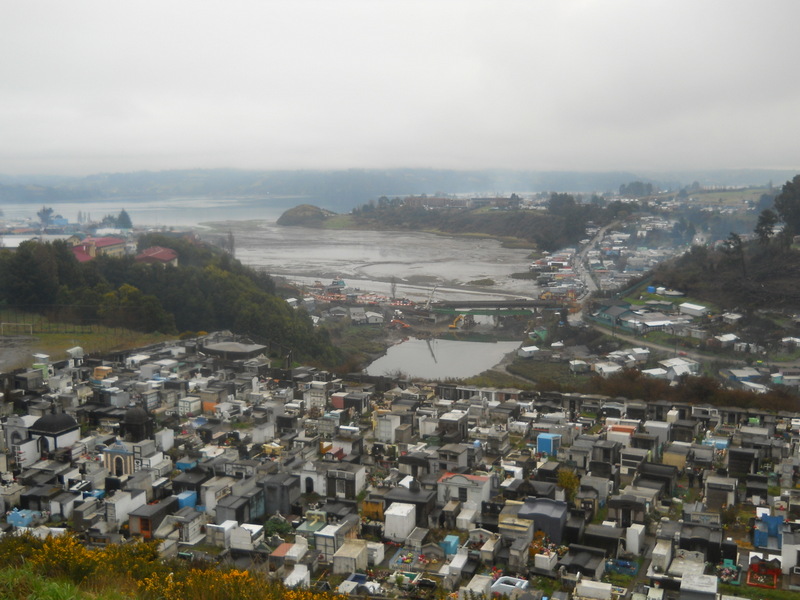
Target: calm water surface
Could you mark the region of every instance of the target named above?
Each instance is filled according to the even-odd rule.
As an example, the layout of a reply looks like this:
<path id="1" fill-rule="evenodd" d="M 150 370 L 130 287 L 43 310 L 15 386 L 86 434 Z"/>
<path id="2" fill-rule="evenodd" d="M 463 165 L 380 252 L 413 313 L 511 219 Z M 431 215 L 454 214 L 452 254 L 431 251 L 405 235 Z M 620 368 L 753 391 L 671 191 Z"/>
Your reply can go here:
<path id="1" fill-rule="evenodd" d="M 409 377 L 429 379 L 467 378 L 478 374 L 498 364 L 507 353 L 515 351 L 521 344 L 517 342 L 499 342 L 493 343 L 446 340 L 427 340 L 411 338 L 390 348 L 386 354 L 369 365 L 365 371 L 370 375 L 391 375 L 401 372 Z"/>
<path id="2" fill-rule="evenodd" d="M 275 221 L 286 209 L 311 200 L 286 197 L 200 197 L 186 196 L 155 199 L 150 198 L 102 199 L 44 204 L 54 209 L 54 215 L 60 215 L 73 223 L 77 223 L 78 213 L 89 215 L 92 220 L 99 221 L 106 215 L 118 215 L 123 208 L 128 213 L 135 227 L 177 227 L 196 226 L 211 221 L 265 219 Z M 11 221 L 27 220 L 38 223 L 37 212 L 43 205 L 35 203 L 9 203 L 0 206 L 3 214 L 0 220 Z"/>

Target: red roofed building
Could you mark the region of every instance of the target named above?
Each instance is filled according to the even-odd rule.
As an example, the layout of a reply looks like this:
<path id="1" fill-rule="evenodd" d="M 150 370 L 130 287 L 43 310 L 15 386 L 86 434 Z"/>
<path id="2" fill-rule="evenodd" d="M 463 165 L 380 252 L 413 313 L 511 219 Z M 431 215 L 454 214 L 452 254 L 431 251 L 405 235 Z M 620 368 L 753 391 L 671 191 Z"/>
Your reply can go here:
<path id="1" fill-rule="evenodd" d="M 95 250 L 94 246 L 88 245 L 79 244 L 71 248 L 72 252 L 78 261 L 82 263 L 87 262 L 91 260 L 95 257 Z"/>
<path id="2" fill-rule="evenodd" d="M 87 237 L 72 247 L 72 251 L 76 258 L 80 262 L 86 262 L 91 260 L 98 255 L 102 255 L 118 257 L 124 256 L 126 252 L 126 243 L 123 239 L 112 237 Z"/>
<path id="3" fill-rule="evenodd" d="M 174 250 L 158 246 L 154 246 L 146 249 L 136 256 L 135 260 L 142 263 L 178 266 L 178 255 Z"/>

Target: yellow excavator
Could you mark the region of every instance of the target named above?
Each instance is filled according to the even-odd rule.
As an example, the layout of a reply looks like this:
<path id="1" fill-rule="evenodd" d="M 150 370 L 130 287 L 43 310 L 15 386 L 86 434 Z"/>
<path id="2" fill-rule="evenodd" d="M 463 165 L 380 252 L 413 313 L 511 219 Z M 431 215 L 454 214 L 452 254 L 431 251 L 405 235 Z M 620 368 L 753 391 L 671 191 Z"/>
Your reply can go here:
<path id="1" fill-rule="evenodd" d="M 459 314 L 449 326 L 450 329 L 457 329 L 459 325 L 460 321 L 462 321 L 464 317 L 463 314 Z"/>

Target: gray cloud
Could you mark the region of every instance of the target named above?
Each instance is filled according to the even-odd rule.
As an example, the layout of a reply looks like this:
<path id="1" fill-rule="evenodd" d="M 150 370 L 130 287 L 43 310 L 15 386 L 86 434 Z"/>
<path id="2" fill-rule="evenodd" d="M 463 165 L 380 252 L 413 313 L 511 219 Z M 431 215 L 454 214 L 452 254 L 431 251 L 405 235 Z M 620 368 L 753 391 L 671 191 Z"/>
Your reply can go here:
<path id="1" fill-rule="evenodd" d="M 180 0 L 127 3 L 45 1 L 5 5 L 0 27 L 0 172 L 85 174 L 90 172 L 202 167 L 295 168 L 402 167 L 568 169 L 671 169 L 799 166 L 795 146 L 800 123 L 800 80 L 793 75 L 800 53 L 794 29 L 800 20 L 800 4 L 793 0 L 757 2 L 735 0 L 502 2 L 474 1 L 212 1 Z"/>

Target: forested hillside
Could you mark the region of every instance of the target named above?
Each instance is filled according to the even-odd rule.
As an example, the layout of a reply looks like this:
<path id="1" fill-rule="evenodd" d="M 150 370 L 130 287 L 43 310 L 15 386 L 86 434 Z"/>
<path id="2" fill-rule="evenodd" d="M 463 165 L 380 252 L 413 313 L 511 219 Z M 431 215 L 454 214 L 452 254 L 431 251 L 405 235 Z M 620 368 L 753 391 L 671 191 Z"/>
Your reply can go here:
<path id="1" fill-rule="evenodd" d="M 147 332 L 177 333 L 226 329 L 251 336 L 258 340 L 276 342 L 293 349 L 295 358 L 311 359 L 320 364 L 336 364 L 340 358 L 324 332 L 315 330 L 307 313 L 294 310 L 274 294 L 274 284 L 270 277 L 246 267 L 225 253 L 194 241 L 160 235 L 148 235 L 139 240 L 139 249 L 155 245 L 172 248 L 179 254 L 180 267 L 136 263 L 132 257 L 118 258 L 100 256 L 86 263 L 79 263 L 65 242 L 46 243 L 24 242 L 16 252 L 0 251 L 0 301 L 3 305 L 47 314 L 56 319 L 82 323 L 99 323 Z"/>
<path id="2" fill-rule="evenodd" d="M 586 235 L 586 227 L 590 224 L 605 224 L 632 210 L 631 206 L 616 202 L 606 204 L 603 199 L 596 197 L 587 202 L 580 202 L 570 194 L 552 193 L 546 205 L 546 210 L 515 209 L 489 210 L 485 208 L 469 209 L 443 209 L 433 210 L 404 203 L 398 199 L 390 200 L 383 198 L 376 204 L 370 203 L 355 209 L 350 217 L 355 227 L 373 229 L 399 229 L 417 231 L 437 231 L 450 234 L 482 234 L 499 238 L 512 238 L 546 251 L 553 251 L 576 243 Z"/>
<path id="3" fill-rule="evenodd" d="M 691 251 L 675 260 L 662 265 L 656 270 L 654 279 L 664 285 L 683 291 L 691 297 L 706 300 L 724 309 L 752 310 L 762 308 L 780 309 L 800 312 L 800 251 L 795 240 L 800 231 L 800 174 L 784 185 L 771 206 L 761 212 L 751 234 L 747 236 L 732 233 L 719 247 L 693 246 Z"/>

